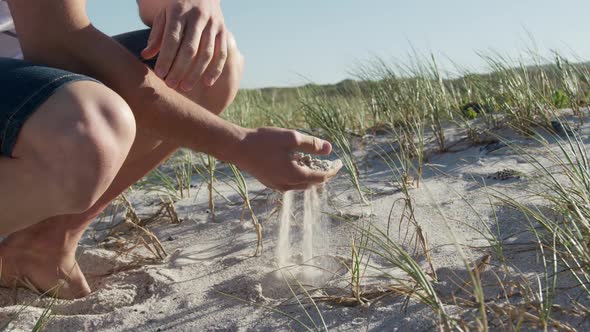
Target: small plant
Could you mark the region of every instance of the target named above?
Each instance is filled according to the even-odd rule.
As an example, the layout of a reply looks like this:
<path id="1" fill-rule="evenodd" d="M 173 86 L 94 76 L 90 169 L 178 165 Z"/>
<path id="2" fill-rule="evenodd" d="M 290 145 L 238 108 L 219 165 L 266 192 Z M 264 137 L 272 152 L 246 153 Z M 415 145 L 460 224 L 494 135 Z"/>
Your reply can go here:
<path id="1" fill-rule="evenodd" d="M 137 189 L 141 189 L 146 191 L 159 193 L 171 197 L 176 201 L 183 199 L 190 196 L 191 185 L 194 167 L 193 156 L 192 152 L 184 152 L 182 157 L 177 160 L 167 161 L 168 171 L 166 166 L 161 166 L 154 170 L 134 186 Z"/>
<path id="2" fill-rule="evenodd" d="M 568 107 L 570 103 L 569 100 L 568 96 L 561 90 L 557 90 L 552 94 L 551 98 L 553 106 L 557 108 L 558 109 L 563 109 Z"/>
<path id="3" fill-rule="evenodd" d="M 391 172 L 393 181 L 399 184 L 403 197 L 398 199 L 393 202 L 390 210 L 386 232 L 386 236 L 390 236 L 391 217 L 395 207 L 401 202 L 402 212 L 398 223 L 400 231 L 404 223 L 411 226 L 406 228 L 406 232 L 402 237 L 404 242 L 413 242 L 415 250 L 414 255 L 419 247 L 429 265 L 431 271 L 430 274 L 436 280 L 436 272 L 432 261 L 428 239 L 422 228 L 416 219 L 414 201 L 410 193 L 410 189 L 414 181 L 408 181 L 409 173 L 402 156 L 405 154 L 395 154 L 395 158 L 388 154 L 379 154 Z M 407 233 L 413 228 L 414 232 L 411 234 Z"/>
<path id="4" fill-rule="evenodd" d="M 197 174 L 205 181 L 207 185 L 209 205 L 209 211 L 214 223 L 216 219 L 215 212 L 215 195 L 214 195 L 216 191 L 215 186 L 215 182 L 217 181 L 216 174 L 216 166 L 217 162 L 214 157 L 209 155 L 205 158 L 201 154 L 201 165 L 195 165 L 194 169 Z"/>
<path id="5" fill-rule="evenodd" d="M 559 83 L 562 90 L 558 90 L 555 92 L 560 92 L 565 96 L 561 96 L 559 101 L 563 104 L 555 107 L 561 108 L 572 107 L 573 112 L 578 118 L 580 125 L 584 124 L 584 117 L 579 100 L 583 98 L 581 85 L 579 76 L 574 67 L 568 61 L 558 54 L 555 55 L 555 60 L 558 73 Z"/>
<path id="6" fill-rule="evenodd" d="M 352 239 L 351 250 L 351 266 L 349 267 L 349 271 L 351 278 L 350 284 L 351 288 L 351 296 L 361 305 L 365 305 L 366 301 L 363 297 L 362 283 L 370 257 L 365 255 L 367 253 L 365 249 L 367 245 L 368 238 L 361 231 L 360 236 L 359 243 L 357 246 L 355 239 Z"/>
<path id="7" fill-rule="evenodd" d="M 475 110 L 474 108 L 470 107 L 463 111 L 463 116 L 467 119 L 472 120 L 476 118 L 477 118 L 478 114 Z"/>
<path id="8" fill-rule="evenodd" d="M 123 193 L 118 200 L 126 209 L 126 214 L 123 222 L 112 227 L 107 238 L 113 239 L 119 255 L 128 255 L 137 248 L 142 247 L 149 251 L 153 255 L 155 260 L 160 261 L 164 260 L 168 255 L 165 249 L 157 236 L 145 227 L 145 223 L 140 218 L 130 202 Z M 143 260 L 139 257 L 134 257 L 138 260 Z"/>
<path id="9" fill-rule="evenodd" d="M 366 228 L 353 224 L 354 229 L 364 234 L 367 238 L 366 247 L 362 248 L 374 256 L 379 257 L 385 261 L 391 266 L 405 272 L 406 278 L 402 278 L 391 274 L 391 273 L 376 266 L 370 266 L 378 270 L 395 284 L 389 287 L 389 288 L 396 293 L 405 295 L 408 299 L 412 298 L 428 306 L 436 313 L 440 320 L 441 327 L 449 331 L 454 324 L 453 319 L 447 314 L 445 306 L 438 294 L 433 285 L 431 276 L 423 270 L 413 257 L 394 241 L 382 230 L 376 227 Z"/>
<path id="10" fill-rule="evenodd" d="M 242 173 L 236 166 L 232 164 L 228 164 L 228 165 L 233 175 L 232 181 L 233 180 L 235 184 L 234 190 L 239 194 L 243 201 L 243 207 L 241 221 L 243 218 L 243 213 L 248 212 L 255 229 L 257 236 L 257 244 L 254 256 L 257 256 L 261 253 L 263 248 L 262 235 L 262 226 L 259 222 L 257 217 L 251 205 L 250 200 L 247 183 Z"/>
<path id="11" fill-rule="evenodd" d="M 444 83 L 441 72 L 434 55 L 431 55 L 431 61 L 426 68 L 420 66 L 421 74 L 421 80 L 425 94 L 427 110 L 427 115 L 432 131 L 437 143 L 439 152 L 446 152 L 446 141 L 443 122 L 452 118 L 451 109 L 453 109 L 452 100 L 447 88 Z"/>

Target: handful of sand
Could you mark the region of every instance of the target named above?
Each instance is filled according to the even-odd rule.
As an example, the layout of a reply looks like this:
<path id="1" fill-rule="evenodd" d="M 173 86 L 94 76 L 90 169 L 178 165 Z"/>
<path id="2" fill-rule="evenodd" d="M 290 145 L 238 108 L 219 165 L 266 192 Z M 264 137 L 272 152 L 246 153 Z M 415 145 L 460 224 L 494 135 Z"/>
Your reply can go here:
<path id="1" fill-rule="evenodd" d="M 294 155 L 297 162 L 299 166 L 307 167 L 313 170 L 324 171 L 328 171 L 341 165 L 341 161 L 339 159 L 334 161 L 326 160 L 322 160 L 313 158 L 312 156 L 307 154 L 298 153 Z"/>

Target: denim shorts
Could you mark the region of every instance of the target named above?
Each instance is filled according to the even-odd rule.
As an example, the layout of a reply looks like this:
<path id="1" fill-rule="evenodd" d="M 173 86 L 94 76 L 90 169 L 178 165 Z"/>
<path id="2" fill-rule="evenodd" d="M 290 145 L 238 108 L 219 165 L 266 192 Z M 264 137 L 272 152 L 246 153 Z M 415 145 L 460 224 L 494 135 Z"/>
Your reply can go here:
<path id="1" fill-rule="evenodd" d="M 52 95 L 62 87 L 72 82 L 81 81 L 93 81 L 98 82 L 96 79 L 86 76 L 54 68 L 43 66 L 20 60 L 5 58 L 0 58 L 0 156 L 10 157 L 20 131 L 25 122 L 35 111 L 42 104 Z M 132 53 L 141 60 L 140 53 L 146 45 L 150 30 L 140 30 L 112 37 L 128 49 Z M 156 63 L 154 59 L 142 62 L 153 68 Z"/>

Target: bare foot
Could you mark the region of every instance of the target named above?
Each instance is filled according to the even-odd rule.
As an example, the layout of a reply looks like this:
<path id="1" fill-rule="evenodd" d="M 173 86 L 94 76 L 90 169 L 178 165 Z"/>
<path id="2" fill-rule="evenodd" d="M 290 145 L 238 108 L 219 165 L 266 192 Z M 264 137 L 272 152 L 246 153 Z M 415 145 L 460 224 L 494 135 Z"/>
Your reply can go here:
<path id="1" fill-rule="evenodd" d="M 91 291 L 86 280 L 75 259 L 75 247 L 71 250 L 57 250 L 31 238 L 19 232 L 11 235 L 0 244 L 0 285 L 7 287 L 23 287 L 32 288 L 40 293 L 64 299 L 75 299 L 87 296 Z"/>

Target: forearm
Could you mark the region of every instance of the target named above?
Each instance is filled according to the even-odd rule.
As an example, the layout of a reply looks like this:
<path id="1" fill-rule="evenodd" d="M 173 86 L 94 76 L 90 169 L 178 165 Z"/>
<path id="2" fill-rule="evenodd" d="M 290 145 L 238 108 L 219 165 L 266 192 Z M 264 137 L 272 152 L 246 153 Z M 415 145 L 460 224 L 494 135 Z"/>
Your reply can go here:
<path id="1" fill-rule="evenodd" d="M 232 156 L 227 156 L 225 147 L 234 145 L 242 138 L 244 130 L 222 119 L 201 107 L 169 87 L 149 69 L 125 49 L 112 39 L 89 27 L 80 32 L 70 43 L 68 54 L 73 55 L 74 61 L 79 63 L 80 71 L 100 80 L 123 97 L 131 107 L 134 112 L 138 126 L 145 128 L 159 136 L 175 142 L 182 146 L 207 153 L 228 161 Z"/>
<path id="2" fill-rule="evenodd" d="M 132 108 L 138 125 L 158 136 L 189 148 L 211 154 L 221 159 L 232 160 L 226 149 L 240 141 L 245 133 L 243 129 L 225 121 L 204 109 L 170 88 L 148 68 L 114 40 L 98 31 L 82 18 L 72 17 L 65 26 L 45 34 L 42 38 L 38 38 L 39 31 L 29 31 L 25 28 L 19 31 L 23 45 L 25 57 L 37 63 L 41 63 L 88 75 L 98 79 L 122 96 Z"/>

